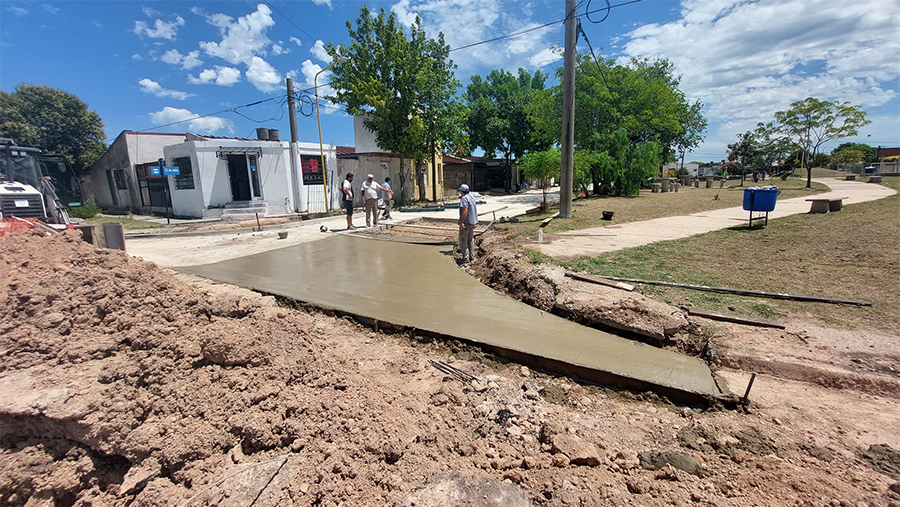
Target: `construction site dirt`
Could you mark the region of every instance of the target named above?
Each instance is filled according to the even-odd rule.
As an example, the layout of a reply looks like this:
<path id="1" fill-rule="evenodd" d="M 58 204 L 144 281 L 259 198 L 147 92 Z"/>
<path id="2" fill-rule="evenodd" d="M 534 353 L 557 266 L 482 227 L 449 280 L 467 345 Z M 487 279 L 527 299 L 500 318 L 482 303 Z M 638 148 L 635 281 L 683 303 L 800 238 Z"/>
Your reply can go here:
<path id="1" fill-rule="evenodd" d="M 842 389 L 808 378 L 762 374 L 756 379 L 747 410 L 719 410 L 675 405 L 653 394 L 610 389 L 527 368 L 462 344 L 368 329 L 349 319 L 306 309 L 249 291 L 172 273 L 119 251 L 95 250 L 71 232 L 52 237 L 27 231 L 0 240 L 0 459 L 0 505 L 549 505 L 900 505 L 900 438 L 898 397 L 889 387 L 889 371 L 875 367 L 854 374 L 885 382 L 851 384 Z M 730 357 L 754 357 L 739 344 L 751 333 L 729 324 L 736 331 L 702 339 L 688 321 L 672 326 L 662 307 L 645 312 L 629 302 L 634 312 L 661 315 L 657 323 L 634 334 L 672 348 L 695 353 L 729 347 Z M 579 289 L 603 294 L 605 287 L 576 285 L 549 267 L 517 266 L 514 252 L 492 249 L 489 234 L 480 240 L 482 259 L 469 268 L 486 279 L 491 262 L 511 270 L 544 269 L 545 290 L 573 299 L 571 311 L 579 308 Z M 790 329 L 769 335 L 768 350 L 797 348 L 796 342 L 820 339 L 812 327 L 802 334 Z M 739 392 L 751 376 L 739 360 L 720 361 L 719 373 Z M 806 360 L 828 363 L 840 380 L 841 356 L 823 349 Z M 514 289 L 516 274 L 492 282 L 520 295 L 531 288 Z M 788 364 L 790 353 L 774 358 Z"/>

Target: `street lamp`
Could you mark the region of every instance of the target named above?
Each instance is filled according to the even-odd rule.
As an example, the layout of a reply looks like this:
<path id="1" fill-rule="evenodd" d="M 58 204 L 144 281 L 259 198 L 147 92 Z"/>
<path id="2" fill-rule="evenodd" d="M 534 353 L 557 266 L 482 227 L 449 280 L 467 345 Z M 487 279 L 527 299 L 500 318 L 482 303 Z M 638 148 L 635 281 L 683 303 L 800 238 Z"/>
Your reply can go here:
<path id="1" fill-rule="evenodd" d="M 323 179 L 323 189 L 325 200 L 326 213 L 329 211 L 328 200 L 327 178 L 324 160 L 324 152 L 322 140 L 321 126 L 319 108 L 317 79 L 319 75 L 332 67 L 336 64 L 348 62 L 350 59 L 347 57 L 339 57 L 326 67 L 315 74 L 314 79 L 314 90 L 316 106 L 317 121 L 320 147 L 320 160 Z"/>

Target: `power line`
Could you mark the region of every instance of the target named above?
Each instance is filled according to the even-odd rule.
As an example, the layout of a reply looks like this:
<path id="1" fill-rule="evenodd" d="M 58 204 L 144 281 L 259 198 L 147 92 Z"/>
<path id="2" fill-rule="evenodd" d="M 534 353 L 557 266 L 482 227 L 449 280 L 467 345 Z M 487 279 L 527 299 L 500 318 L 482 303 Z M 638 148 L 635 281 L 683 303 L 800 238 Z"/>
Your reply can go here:
<path id="1" fill-rule="evenodd" d="M 283 17 L 301 32 L 308 37 L 315 43 L 317 40 L 290 19 L 267 0 L 263 0 L 266 4 Z"/>
<path id="2" fill-rule="evenodd" d="M 473 43 L 448 50 L 451 52 L 469 48 L 501 40 L 518 36 L 556 24 L 565 23 L 565 18 L 534 27 L 514 32 L 501 36 Z M 607 11 L 607 15 L 603 19 L 605 20 L 608 16 L 611 9 L 641 2 L 642 0 L 631 0 L 619 4 L 611 5 L 607 2 L 607 6 L 602 8 L 591 11 L 587 11 L 581 15 L 575 15 L 578 17 L 587 16 L 590 21 L 595 22 L 589 18 L 589 14 L 597 13 L 603 11 Z"/>

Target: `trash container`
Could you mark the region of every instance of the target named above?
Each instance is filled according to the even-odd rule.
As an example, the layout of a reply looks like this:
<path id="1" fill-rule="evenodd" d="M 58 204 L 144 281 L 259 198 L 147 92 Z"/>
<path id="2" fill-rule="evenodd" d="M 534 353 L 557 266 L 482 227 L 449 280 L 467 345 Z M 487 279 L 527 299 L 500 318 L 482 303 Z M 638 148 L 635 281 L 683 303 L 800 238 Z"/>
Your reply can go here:
<path id="1" fill-rule="evenodd" d="M 748 188 L 744 190 L 743 201 L 743 209 L 746 211 L 769 212 L 774 210 L 777 196 L 780 191 L 778 188 L 772 187 L 770 188 Z"/>
<path id="2" fill-rule="evenodd" d="M 103 228 L 106 244 L 106 248 L 111 249 L 125 250 L 125 243 L 123 227 L 122 223 L 104 223 Z"/>

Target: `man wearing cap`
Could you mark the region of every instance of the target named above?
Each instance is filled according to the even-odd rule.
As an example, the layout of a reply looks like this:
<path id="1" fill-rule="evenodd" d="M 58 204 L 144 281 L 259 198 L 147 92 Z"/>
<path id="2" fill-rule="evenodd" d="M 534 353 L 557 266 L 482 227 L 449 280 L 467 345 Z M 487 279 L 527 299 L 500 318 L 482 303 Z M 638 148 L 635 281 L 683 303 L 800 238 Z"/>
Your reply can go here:
<path id="1" fill-rule="evenodd" d="M 459 206 L 459 238 L 460 258 L 462 263 L 468 263 L 475 260 L 474 230 L 478 221 L 475 198 L 469 192 L 469 188 L 467 184 L 462 184 L 458 190 L 461 196 Z"/>
<path id="2" fill-rule="evenodd" d="M 378 224 L 378 212 L 377 203 L 379 190 L 383 191 L 389 196 L 393 195 L 392 190 L 383 187 L 375 181 L 373 174 L 367 174 L 367 180 L 361 185 L 361 190 L 364 202 L 366 215 L 366 221 L 367 227 L 371 227 L 374 223 L 376 227 Z"/>

